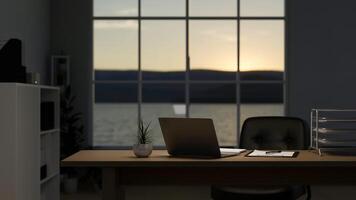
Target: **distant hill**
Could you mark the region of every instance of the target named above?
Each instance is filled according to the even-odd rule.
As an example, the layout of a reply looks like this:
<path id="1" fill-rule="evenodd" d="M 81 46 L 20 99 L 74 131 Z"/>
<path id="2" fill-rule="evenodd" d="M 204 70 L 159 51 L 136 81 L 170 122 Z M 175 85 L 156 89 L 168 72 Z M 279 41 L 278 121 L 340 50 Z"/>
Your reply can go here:
<path id="1" fill-rule="evenodd" d="M 192 83 L 190 86 L 190 101 L 193 103 L 232 103 L 236 102 L 236 86 L 232 83 Z M 243 83 L 240 88 L 241 94 L 240 101 L 243 103 L 279 103 L 283 102 L 283 83 L 277 83 L 259 84 L 255 83 Z M 148 83 L 143 85 L 142 95 L 143 101 L 148 103 L 157 102 L 185 102 L 185 83 L 163 84 Z M 118 84 L 96 84 L 95 93 L 96 102 L 104 102 L 108 103 L 119 102 L 137 102 L 137 94 L 138 88 L 137 84 L 126 83 Z M 207 80 L 232 81 L 236 79 L 236 73 L 232 72 L 213 71 L 205 70 L 195 70 L 190 73 L 190 80 L 196 81 L 201 80 Z M 283 73 L 274 71 L 252 71 L 248 72 L 240 72 L 240 80 L 259 81 L 257 80 L 272 81 L 283 80 Z M 95 71 L 95 76 L 96 80 L 137 80 L 138 76 L 137 71 Z M 185 80 L 185 72 L 146 72 L 142 72 L 143 80 Z"/>
<path id="2" fill-rule="evenodd" d="M 232 80 L 236 79 L 236 73 L 234 72 L 217 71 L 207 70 L 192 70 L 190 73 L 190 80 Z M 95 70 L 95 76 L 96 80 L 138 80 L 138 71 L 117 71 Z M 240 72 L 240 76 L 241 80 L 283 80 L 283 72 L 275 71 L 250 71 L 248 72 Z M 144 80 L 185 80 L 185 72 L 177 71 L 179 72 L 163 72 L 144 71 L 142 74 Z"/>

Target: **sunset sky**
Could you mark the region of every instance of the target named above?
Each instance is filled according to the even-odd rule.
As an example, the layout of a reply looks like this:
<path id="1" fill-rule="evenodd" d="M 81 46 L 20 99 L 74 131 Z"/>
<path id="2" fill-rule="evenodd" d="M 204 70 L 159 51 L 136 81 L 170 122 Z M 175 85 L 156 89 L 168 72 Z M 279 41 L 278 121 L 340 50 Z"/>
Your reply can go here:
<path id="1" fill-rule="evenodd" d="M 189 28 L 189 47 L 191 62 L 191 69 L 202 69 L 228 71 L 237 71 L 237 22 L 233 20 L 191 20 Z M 240 71 L 265 70 L 283 71 L 284 67 L 284 20 L 242 20 L 240 26 Z M 184 71 L 186 67 L 186 47 L 185 20 L 154 20 L 143 20 L 142 25 L 142 70 L 163 71 Z M 96 70 L 138 70 L 138 25 L 136 20 L 116 20 L 106 21 L 97 19 L 94 23 L 94 65 Z M 236 0 L 190 0 L 190 16 L 236 16 Z M 94 16 L 137 16 L 137 0 L 94 0 Z M 142 16 L 185 16 L 185 0 L 142 0 Z M 284 6 L 283 0 L 241 0 L 241 16 L 283 16 Z"/>

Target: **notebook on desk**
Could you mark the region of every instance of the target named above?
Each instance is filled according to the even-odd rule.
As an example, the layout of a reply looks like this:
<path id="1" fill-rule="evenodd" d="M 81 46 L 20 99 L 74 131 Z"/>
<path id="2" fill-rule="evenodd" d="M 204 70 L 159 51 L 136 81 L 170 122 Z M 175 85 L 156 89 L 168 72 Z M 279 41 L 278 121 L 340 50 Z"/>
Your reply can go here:
<path id="1" fill-rule="evenodd" d="M 219 148 L 219 146 L 215 130 L 212 119 L 192 118 L 159 118 L 159 121 L 168 153 L 173 156 L 180 157 L 205 158 L 218 158 L 238 155 L 246 149 L 239 149 Z"/>
<path id="2" fill-rule="evenodd" d="M 277 157 L 290 158 L 295 157 L 299 154 L 298 153 L 297 151 L 291 151 L 273 150 L 254 150 L 252 151 L 245 156 L 250 157 Z"/>

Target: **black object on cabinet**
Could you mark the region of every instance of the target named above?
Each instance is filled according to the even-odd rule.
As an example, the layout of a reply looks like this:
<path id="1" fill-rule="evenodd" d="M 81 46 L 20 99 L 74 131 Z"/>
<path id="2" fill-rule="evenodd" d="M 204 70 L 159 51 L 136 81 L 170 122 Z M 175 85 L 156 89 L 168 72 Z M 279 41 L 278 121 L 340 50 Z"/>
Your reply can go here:
<path id="1" fill-rule="evenodd" d="M 21 40 L 15 39 L 10 39 L 3 45 L 0 44 L 0 82 L 15 82 L 26 83 L 26 67 L 22 66 L 22 44 Z"/>

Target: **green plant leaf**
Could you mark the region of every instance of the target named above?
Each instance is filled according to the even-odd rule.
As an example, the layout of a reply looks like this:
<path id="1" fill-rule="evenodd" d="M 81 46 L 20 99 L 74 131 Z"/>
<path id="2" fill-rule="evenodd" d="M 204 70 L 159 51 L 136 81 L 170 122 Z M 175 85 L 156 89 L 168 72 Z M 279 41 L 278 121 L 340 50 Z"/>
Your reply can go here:
<path id="1" fill-rule="evenodd" d="M 151 142 L 150 129 L 151 122 L 150 122 L 146 124 L 144 123 L 142 119 L 139 122 L 138 127 L 137 142 L 140 144 L 147 144 Z"/>

